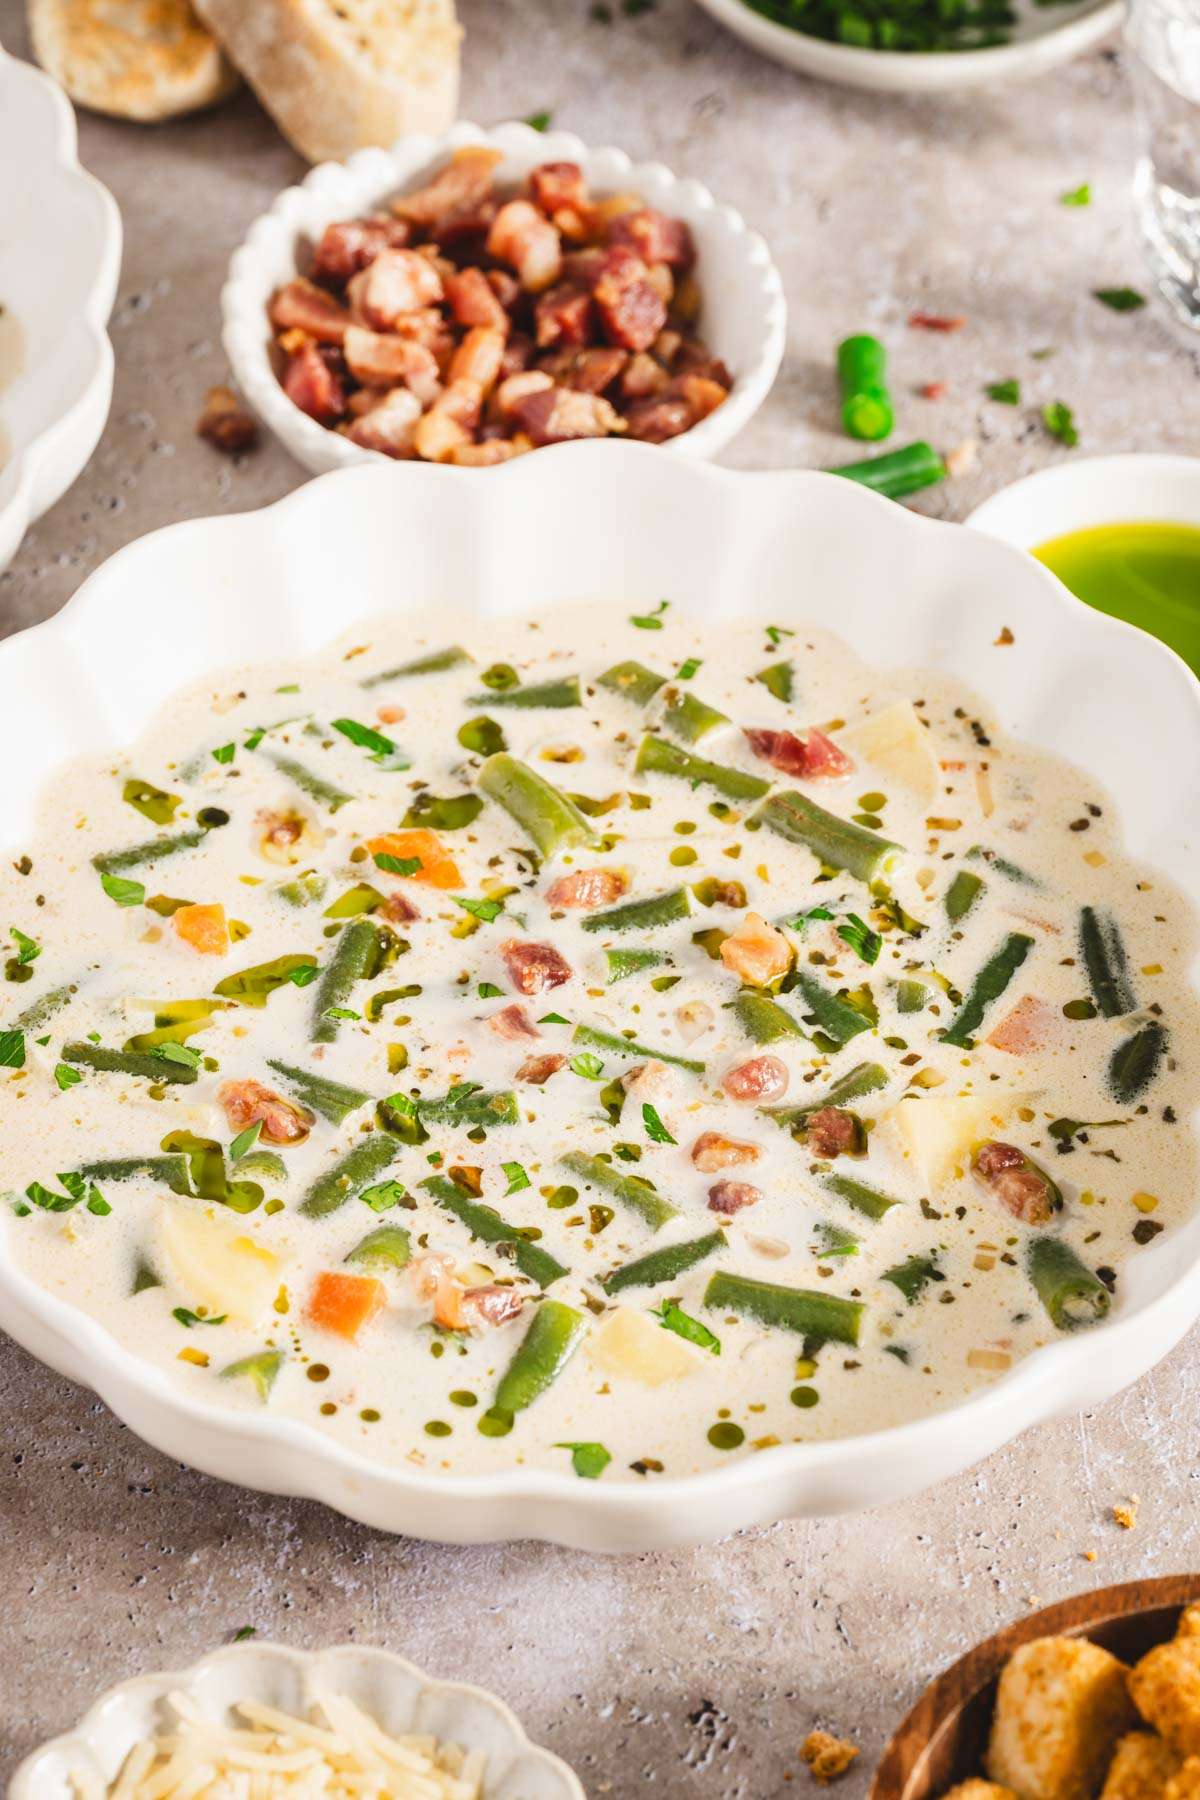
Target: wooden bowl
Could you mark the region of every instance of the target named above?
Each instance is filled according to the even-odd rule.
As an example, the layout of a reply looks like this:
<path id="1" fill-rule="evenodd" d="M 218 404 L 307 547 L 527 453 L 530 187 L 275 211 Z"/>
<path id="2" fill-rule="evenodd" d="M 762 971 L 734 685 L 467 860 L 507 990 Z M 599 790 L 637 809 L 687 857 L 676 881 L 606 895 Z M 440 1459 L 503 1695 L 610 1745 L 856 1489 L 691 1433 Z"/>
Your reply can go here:
<path id="1" fill-rule="evenodd" d="M 981 1774 L 999 1675 L 1014 1650 L 1033 1639 L 1055 1635 L 1084 1635 L 1129 1664 L 1174 1635 L 1181 1610 L 1200 1598 L 1200 1575 L 1177 1575 L 1113 1586 L 1074 1597 L 1031 1614 L 978 1645 L 936 1679 L 905 1718 L 885 1750 L 870 1790 L 869 1800 L 935 1800 L 957 1782 Z"/>

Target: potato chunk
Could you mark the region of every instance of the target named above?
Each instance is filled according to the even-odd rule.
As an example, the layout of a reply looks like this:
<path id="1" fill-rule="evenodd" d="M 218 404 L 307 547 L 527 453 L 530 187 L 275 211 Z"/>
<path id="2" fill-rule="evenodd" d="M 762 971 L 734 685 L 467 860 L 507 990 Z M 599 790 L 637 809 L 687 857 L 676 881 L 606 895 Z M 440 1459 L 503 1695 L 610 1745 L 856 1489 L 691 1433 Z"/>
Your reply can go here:
<path id="1" fill-rule="evenodd" d="M 1025 1800 L 1090 1800 L 1100 1786 L 1118 1739 L 1135 1721 L 1125 1685 L 1126 1666 L 1104 1649 L 1083 1639 L 1050 1637 L 1029 1642 L 1016 1651 L 1001 1674 L 986 1767 L 991 1780 L 1015 1789 Z"/>

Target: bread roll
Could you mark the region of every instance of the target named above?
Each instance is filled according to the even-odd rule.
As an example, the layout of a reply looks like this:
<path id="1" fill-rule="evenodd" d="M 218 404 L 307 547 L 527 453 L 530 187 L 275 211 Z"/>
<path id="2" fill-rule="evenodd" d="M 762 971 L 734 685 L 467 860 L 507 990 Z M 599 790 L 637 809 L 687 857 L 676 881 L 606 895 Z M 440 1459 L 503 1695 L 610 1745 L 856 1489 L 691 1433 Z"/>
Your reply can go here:
<path id="1" fill-rule="evenodd" d="M 389 146 L 407 132 L 443 132 L 455 117 L 458 91 L 460 32 L 452 0 L 228 0 L 197 0 L 197 9 L 289 141 L 308 161 L 341 160 L 367 145 Z"/>
<path id="2" fill-rule="evenodd" d="M 237 75 L 187 0 L 26 0 L 33 49 L 39 62 L 80 106 L 139 122 L 156 122 L 211 105 L 225 97 L 237 84 Z"/>

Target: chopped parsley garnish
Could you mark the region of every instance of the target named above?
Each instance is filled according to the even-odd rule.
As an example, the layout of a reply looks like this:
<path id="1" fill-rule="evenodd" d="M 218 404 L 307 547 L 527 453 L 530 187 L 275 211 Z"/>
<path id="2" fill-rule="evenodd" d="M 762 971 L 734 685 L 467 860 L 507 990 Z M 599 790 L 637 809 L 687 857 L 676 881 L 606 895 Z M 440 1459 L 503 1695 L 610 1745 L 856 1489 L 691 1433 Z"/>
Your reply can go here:
<path id="1" fill-rule="evenodd" d="M 251 729 L 245 740 L 245 748 L 250 751 L 257 748 L 266 734 L 266 728 L 259 726 Z"/>
<path id="2" fill-rule="evenodd" d="M 784 921 L 789 928 L 803 933 L 808 924 L 817 921 L 829 921 L 833 919 L 834 915 L 828 908 L 817 905 Z"/>
<path id="3" fill-rule="evenodd" d="M 299 987 L 304 987 L 316 980 L 320 972 L 318 965 L 299 965 L 288 971 L 284 979 Z"/>
<path id="4" fill-rule="evenodd" d="M 10 934 L 17 946 L 17 956 L 16 960 L 19 965 L 29 965 L 41 954 L 41 946 L 33 939 L 16 927 L 10 927 Z"/>
<path id="5" fill-rule="evenodd" d="M 383 871 L 404 877 L 413 876 L 422 868 L 421 858 L 399 858 L 387 853 L 375 853 L 373 859 L 376 866 Z"/>
<path id="6" fill-rule="evenodd" d="M 769 625 L 766 628 L 766 635 L 771 645 L 777 647 L 784 638 L 795 636 L 795 630 Z"/>
<path id="7" fill-rule="evenodd" d="M 592 1052 L 583 1052 L 570 1058 L 569 1066 L 573 1073 L 585 1079 L 594 1080 L 600 1079 L 604 1066 L 602 1059 Z"/>
<path id="8" fill-rule="evenodd" d="M 538 132 L 546 132 L 552 123 L 553 115 L 550 110 L 543 110 L 527 116 L 524 121 L 529 127 Z"/>
<path id="9" fill-rule="evenodd" d="M 76 1171 L 66 1171 L 55 1176 L 64 1191 L 58 1194 L 35 1180 L 25 1190 L 26 1198 L 41 1210 L 57 1213 L 69 1211 L 85 1200 L 87 1210 L 97 1216 L 107 1216 L 113 1210 L 96 1185 L 88 1181 Z"/>
<path id="10" fill-rule="evenodd" d="M 843 923 L 837 926 L 837 935 L 866 963 L 875 964 L 882 949 L 882 938 L 857 915 L 850 912 Z"/>
<path id="11" fill-rule="evenodd" d="M 1085 182 L 1076 187 L 1061 194 L 1059 198 L 1060 205 L 1072 208 L 1080 208 L 1090 206 L 1092 199 L 1092 191 L 1089 183 Z"/>
<path id="12" fill-rule="evenodd" d="M 410 760 L 401 752 L 390 738 L 373 728 L 348 718 L 341 718 L 333 721 L 333 727 L 357 746 L 372 752 L 372 760 L 395 770 L 405 769 L 411 766 Z"/>
<path id="13" fill-rule="evenodd" d="M 117 904 L 124 907 L 144 904 L 145 888 L 141 882 L 109 873 L 102 873 L 100 879 L 104 893 Z"/>
<path id="14" fill-rule="evenodd" d="M 194 1068 L 198 1066 L 200 1061 L 200 1051 L 186 1044 L 171 1042 L 166 1042 L 153 1047 L 149 1054 L 162 1060 L 172 1062 Z"/>
<path id="15" fill-rule="evenodd" d="M 1063 401 L 1053 401 L 1044 406 L 1042 412 L 1043 421 L 1049 433 L 1067 447 L 1076 447 L 1079 442 L 1079 435 L 1071 408 Z"/>
<path id="16" fill-rule="evenodd" d="M 247 1641 L 255 1637 L 257 1628 L 251 1625 L 247 1625 L 238 1629 L 234 1634 L 232 1641 L 234 1644 Z"/>
<path id="17" fill-rule="evenodd" d="M 261 1134 L 263 1126 L 262 1120 L 255 1120 L 232 1140 L 229 1147 L 230 1159 L 236 1161 L 253 1149 Z"/>
<path id="18" fill-rule="evenodd" d="M 361 1014 L 351 1009 L 336 1006 L 325 1009 L 322 1016 L 331 1020 L 346 1021 L 353 1021 L 361 1018 Z"/>
<path id="19" fill-rule="evenodd" d="M 203 1317 L 185 1307 L 179 1307 L 172 1310 L 172 1316 L 183 1326 L 188 1329 L 202 1325 L 216 1326 L 226 1322 L 227 1315 L 219 1315 L 211 1317 Z"/>
<path id="20" fill-rule="evenodd" d="M 708 1327 L 683 1311 L 675 1301 L 668 1299 L 651 1315 L 657 1318 L 662 1327 L 716 1355 L 721 1351 L 720 1340 Z"/>
<path id="21" fill-rule="evenodd" d="M 662 616 L 669 607 L 670 602 L 664 599 L 658 605 L 651 614 L 643 615 L 631 615 L 629 622 L 637 628 L 645 630 L 662 630 Z"/>
<path id="22" fill-rule="evenodd" d="M 14 1030 L 0 1031 L 0 1068 L 10 1068 L 19 1069 L 24 1067 L 26 1058 L 25 1049 L 25 1038 L 22 1032 Z"/>
<path id="23" fill-rule="evenodd" d="M 236 745 L 233 741 L 214 749 L 211 753 L 213 758 L 218 764 L 227 765 L 233 761 L 236 753 Z"/>
<path id="24" fill-rule="evenodd" d="M 468 913 L 483 922 L 493 922 L 504 910 L 503 900 L 487 899 L 477 899 L 460 896 L 451 896 L 455 904 Z"/>
<path id="25" fill-rule="evenodd" d="M 680 664 L 676 678 L 680 680 L 688 680 L 694 677 L 702 665 L 702 659 L 694 657 L 689 657 Z"/>
<path id="26" fill-rule="evenodd" d="M 66 1090 L 80 1083 L 83 1078 L 81 1072 L 71 1065 L 64 1062 L 59 1062 L 54 1069 L 54 1078 L 60 1090 Z"/>
<path id="27" fill-rule="evenodd" d="M 985 393 L 994 402 L 1015 406 L 1020 404 L 1021 396 L 1020 382 L 1014 378 L 1007 379 L 985 385 Z"/>
<path id="28" fill-rule="evenodd" d="M 642 1118 L 648 1137 L 654 1142 L 673 1145 L 677 1142 L 663 1123 L 655 1107 L 648 1102 L 642 1104 Z"/>
<path id="29" fill-rule="evenodd" d="M 399 1181 L 391 1178 L 363 1189 L 358 1198 L 374 1212 L 383 1212 L 398 1204 L 408 1201 L 407 1191 Z"/>
<path id="30" fill-rule="evenodd" d="M 532 1185 L 529 1176 L 521 1163 L 516 1161 L 502 1162 L 502 1168 L 508 1182 L 505 1196 L 514 1194 Z"/>
<path id="31" fill-rule="evenodd" d="M 495 984 L 487 981 L 478 983 L 477 992 L 478 998 L 486 998 L 503 997 L 503 990 Z"/>
<path id="32" fill-rule="evenodd" d="M 540 1024 L 554 1024 L 567 1025 L 569 1022 L 565 1017 L 553 1012 L 540 1017 L 537 1022 Z"/>
<path id="33" fill-rule="evenodd" d="M 593 1442 L 560 1442 L 554 1447 L 569 1450 L 572 1455 L 572 1467 L 577 1476 L 587 1479 L 598 1479 L 613 1458 L 603 1445 Z"/>
<path id="34" fill-rule="evenodd" d="M 1130 287 L 1120 287 L 1094 290 L 1094 297 L 1109 309 L 1119 313 L 1125 313 L 1139 310 L 1147 304 L 1145 296 Z"/>

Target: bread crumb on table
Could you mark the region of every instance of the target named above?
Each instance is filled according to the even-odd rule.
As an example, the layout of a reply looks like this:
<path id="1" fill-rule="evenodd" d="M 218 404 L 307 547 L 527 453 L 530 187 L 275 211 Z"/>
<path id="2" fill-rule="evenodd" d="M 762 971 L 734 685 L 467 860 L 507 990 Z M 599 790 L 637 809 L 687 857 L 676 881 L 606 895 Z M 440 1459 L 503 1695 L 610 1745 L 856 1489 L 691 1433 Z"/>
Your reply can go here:
<path id="1" fill-rule="evenodd" d="M 1132 1496 L 1128 1502 L 1114 1504 L 1112 1510 L 1114 1520 L 1122 1529 L 1129 1530 L 1135 1529 L 1140 1502 L 1138 1496 Z"/>
<path id="2" fill-rule="evenodd" d="M 823 1785 L 833 1781 L 845 1774 L 859 1754 L 857 1746 L 846 1740 L 841 1740 L 822 1730 L 813 1730 L 806 1738 L 800 1749 L 800 1757 L 809 1766 L 814 1780 Z"/>

